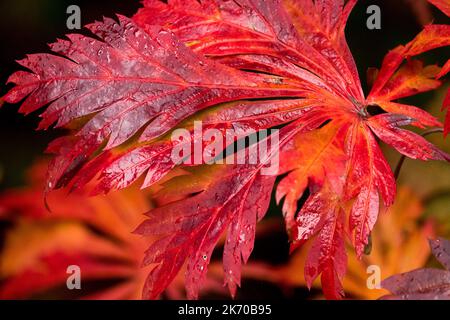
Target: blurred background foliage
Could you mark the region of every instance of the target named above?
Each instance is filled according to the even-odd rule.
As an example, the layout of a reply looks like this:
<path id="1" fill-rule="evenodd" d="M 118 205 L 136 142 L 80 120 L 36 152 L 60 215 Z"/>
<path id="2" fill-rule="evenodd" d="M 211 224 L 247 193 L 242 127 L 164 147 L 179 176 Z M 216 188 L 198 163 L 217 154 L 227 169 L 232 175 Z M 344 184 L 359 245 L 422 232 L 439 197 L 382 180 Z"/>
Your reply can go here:
<path id="1" fill-rule="evenodd" d="M 142 213 L 151 207 L 151 190 L 143 193 L 133 189 L 95 198 L 58 192 L 50 198 L 51 214 L 45 207 L 42 198 L 44 163 L 42 155 L 48 142 L 62 133 L 55 130 L 35 132 L 39 118 L 37 113 L 24 117 L 17 113 L 18 106 L 4 105 L 0 110 L 0 298 L 139 298 L 147 270 L 140 268 L 140 258 L 145 247 L 151 239 L 140 239 L 130 233 L 142 218 Z M 368 289 L 366 267 L 372 264 L 381 265 L 382 279 L 393 274 L 436 263 L 430 256 L 426 239 L 437 235 L 450 239 L 450 166 L 445 163 L 406 160 L 399 177 L 399 195 L 395 206 L 382 215 L 373 233 L 372 253 L 359 262 L 350 252 L 348 272 L 344 285 L 349 298 L 369 299 L 381 297 L 386 291 Z M 85 1 L 63 0 L 16 1 L 0 1 L 1 25 L 0 40 L 2 44 L 1 57 L 0 80 L 4 84 L 11 73 L 19 68 L 15 60 L 23 58 L 26 53 L 47 52 L 47 44 L 72 32 L 66 29 L 66 8 L 74 3 L 81 7 L 83 25 L 116 13 L 130 16 L 141 6 L 138 0 Z M 360 0 L 350 18 L 346 34 L 366 92 L 370 89 L 366 83 L 366 70 L 370 67 L 379 67 L 385 54 L 391 49 L 412 39 L 427 22 L 448 23 L 448 18 L 424 0 Z M 255 249 L 248 265 L 244 267 L 242 286 L 237 298 L 245 299 L 272 298 L 322 298 L 319 283 L 315 283 L 311 291 L 306 290 L 303 275 L 303 265 L 306 247 L 289 257 L 289 247 L 279 207 L 273 201 L 268 216 L 259 226 Z M 92 268 L 88 286 L 80 293 L 69 293 L 64 289 L 66 275 L 62 267 L 68 264 L 84 264 Z M 201 298 L 229 298 L 221 283 L 221 249 L 219 245 L 211 265 L 208 281 Z M 435 92 L 422 94 L 404 101 L 421 107 L 443 120 L 444 114 L 440 109 L 448 85 Z M 373 4 L 379 5 L 382 13 L 382 30 L 368 30 L 366 26 L 366 7 Z M 443 64 L 450 55 L 449 48 L 421 56 L 426 62 Z M 183 280 L 180 275 L 165 294 L 164 298 L 184 298 Z M 437 133 L 426 138 L 450 153 L 450 140 Z M 383 145 L 383 151 L 394 169 L 399 159 L 399 154 Z M 2 86 L 1 94 L 6 93 L 8 86 Z M 40 265 L 35 274 L 32 268 Z"/>

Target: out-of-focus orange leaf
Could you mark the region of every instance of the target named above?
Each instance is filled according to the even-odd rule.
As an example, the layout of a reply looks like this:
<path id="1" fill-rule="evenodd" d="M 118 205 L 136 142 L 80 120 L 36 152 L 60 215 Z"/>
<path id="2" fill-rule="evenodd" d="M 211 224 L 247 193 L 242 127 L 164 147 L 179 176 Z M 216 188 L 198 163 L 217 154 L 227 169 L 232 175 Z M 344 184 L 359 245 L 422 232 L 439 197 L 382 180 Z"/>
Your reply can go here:
<path id="1" fill-rule="evenodd" d="M 142 269 L 141 264 L 148 241 L 152 240 L 131 233 L 145 218 L 142 213 L 151 209 L 150 191 L 143 192 L 137 188 L 132 188 L 104 196 L 89 197 L 76 192 L 69 195 L 64 190 L 52 192 L 48 197 L 47 202 L 51 212 L 46 208 L 42 194 L 45 179 L 46 163 L 42 162 L 34 166 L 29 174 L 29 185 L 23 188 L 7 191 L 0 195 L 0 220 L 9 222 L 11 226 L 6 229 L 5 243 L 0 255 L 0 299 L 54 298 L 113 299 L 140 299 L 149 267 Z M 66 281 L 69 276 L 66 269 L 73 264 L 81 268 L 81 290 L 67 290 Z M 185 298 L 182 278 L 180 274 L 167 292 L 168 298 Z M 209 280 L 204 290 L 224 290 L 217 281 Z"/>
<path id="2" fill-rule="evenodd" d="M 67 191 L 58 191 L 49 195 L 47 202 L 51 212 L 46 209 L 42 194 L 45 178 L 45 163 L 40 163 L 31 169 L 29 186 L 19 189 L 7 191 L 0 196 L 0 218 L 11 223 L 11 227 L 7 228 L 4 247 L 0 256 L 0 278 L 2 282 L 0 289 L 0 298 L 5 299 L 17 298 L 66 297 L 89 298 L 92 293 L 93 297 L 109 299 L 120 298 L 126 299 L 140 298 L 145 275 L 148 270 L 139 268 L 147 239 L 130 233 L 143 219 L 142 213 L 150 208 L 150 202 L 147 198 L 148 194 L 132 189 L 110 194 L 106 196 L 90 197 L 77 193 L 67 195 Z M 82 290 L 69 291 L 66 286 L 66 281 L 69 276 L 66 269 L 71 265 L 79 266 L 81 271 Z M 108 284 L 99 292 L 91 288 L 90 282 L 101 281 Z"/>

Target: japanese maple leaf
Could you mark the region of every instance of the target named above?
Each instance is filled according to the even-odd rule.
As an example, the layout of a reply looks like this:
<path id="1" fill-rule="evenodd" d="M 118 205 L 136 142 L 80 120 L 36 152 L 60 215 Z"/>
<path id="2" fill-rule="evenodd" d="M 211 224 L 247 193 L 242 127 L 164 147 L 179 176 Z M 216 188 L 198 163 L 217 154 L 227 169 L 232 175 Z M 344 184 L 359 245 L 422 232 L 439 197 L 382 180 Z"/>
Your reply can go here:
<path id="1" fill-rule="evenodd" d="M 362 259 L 358 259 L 352 249 L 348 251 L 348 271 L 343 283 L 346 294 L 353 299 L 377 299 L 387 294 L 387 290 L 380 288 L 368 287 L 367 278 L 368 271 L 374 266 L 382 266 L 382 277 L 400 273 L 423 267 L 431 255 L 428 239 L 434 236 L 434 230 L 432 220 L 423 218 L 424 208 L 421 200 L 409 187 L 401 186 L 398 191 L 395 203 L 389 208 L 389 212 L 381 215 L 371 235 L 371 250 L 370 255 L 365 255 Z M 286 263 L 273 265 L 262 261 L 249 261 L 242 269 L 242 275 L 246 278 L 266 282 L 268 281 L 283 291 L 292 292 L 296 289 L 305 287 L 307 284 L 303 275 L 306 258 L 312 243 L 306 243 L 303 247 L 293 253 Z M 272 217 L 259 224 L 257 236 L 276 238 L 275 233 L 279 236 L 282 230 L 279 226 L 277 217 Z M 217 274 L 221 267 L 215 263 L 209 265 L 209 274 Z M 323 297 L 319 294 L 313 294 L 308 298 L 319 299 Z M 313 288 L 320 289 L 320 281 L 314 281 Z"/>
<path id="2" fill-rule="evenodd" d="M 450 0 L 427 0 L 431 3 L 437 7 L 444 13 L 449 17 L 450 17 Z M 437 76 L 438 79 L 444 76 L 450 72 L 450 58 L 443 67 L 439 74 Z M 450 131 L 450 110 L 448 110 L 447 113 L 444 126 L 444 134 L 447 135 Z M 444 100 L 442 109 L 445 110 L 450 109 L 450 88 L 449 88 L 445 97 Z"/>
<path id="3" fill-rule="evenodd" d="M 436 258 L 445 268 L 445 270 L 431 268 L 419 269 L 390 277 L 382 282 L 382 286 L 390 291 L 394 295 L 383 297 L 390 299 L 413 300 L 450 300 L 450 241 L 443 239 L 430 240 L 430 246 L 433 254 Z"/>
<path id="4" fill-rule="evenodd" d="M 438 66 L 426 66 L 411 58 L 426 51 L 450 44 L 450 25 L 429 25 L 411 42 L 392 51 L 386 56 L 369 95 L 365 98 L 354 61 L 346 42 L 344 30 L 355 1 L 302 0 L 272 1 L 245 0 L 161 1 L 151 0 L 131 19 L 119 15 L 118 22 L 108 18 L 87 26 L 99 39 L 72 34 L 50 46 L 60 56 L 45 54 L 30 55 L 19 63 L 32 71 L 18 71 L 9 80 L 17 85 L 4 96 L 5 102 L 16 103 L 25 98 L 20 111 L 26 114 L 50 104 L 42 115 L 41 129 L 51 126 L 77 128 L 76 133 L 56 140 L 48 149 L 56 155 L 49 169 L 48 190 L 68 186 L 79 188 L 95 177 L 98 183 L 95 192 L 105 192 L 126 187 L 145 175 L 142 187 L 153 186 L 177 166 L 184 167 L 186 173 L 162 185 L 157 200 L 159 207 L 147 213 L 149 218 L 135 232 L 161 236 L 148 250 L 144 264 L 154 264 L 144 288 L 144 297 L 156 298 L 168 285 L 187 261 L 186 286 L 189 297 L 196 298 L 206 275 L 208 263 L 217 241 L 226 232 L 224 255 L 225 282 L 233 295 L 240 282 L 240 266 L 247 261 L 253 248 L 256 222 L 264 217 L 277 176 L 281 181 L 276 191 L 277 200 L 281 203 L 294 249 L 312 237 L 314 242 L 306 262 L 305 276 L 309 284 L 320 275 L 327 298 L 340 298 L 343 294 L 341 282 L 346 270 L 345 240 L 348 234 L 360 258 L 377 218 L 381 198 L 386 206 L 392 205 L 395 195 L 395 182 L 392 172 L 377 143 L 377 137 L 409 157 L 422 160 L 449 160 L 450 156 L 439 150 L 420 136 L 400 127 L 411 125 L 421 127 L 442 125 L 438 120 L 419 108 L 394 102 L 398 99 L 434 89 L 441 85 L 439 78 L 443 71 Z M 194 141 L 206 148 L 204 139 L 195 130 L 195 121 L 202 121 L 202 130 L 215 128 L 225 135 L 227 129 L 233 128 L 237 134 L 224 150 L 253 131 L 279 127 L 279 141 L 258 163 L 202 165 L 198 166 L 174 163 L 171 151 Z M 252 151 L 268 145 L 270 139 L 266 138 L 229 157 L 243 154 L 248 160 Z M 271 176 L 261 172 L 277 156 L 280 160 L 279 170 Z M 171 139 L 171 133 L 180 128 L 189 130 L 187 139 Z M 308 190 L 310 195 L 303 208 L 297 208 L 296 202 Z"/>
<path id="5" fill-rule="evenodd" d="M 450 16 L 450 1 L 448 0 L 427 0 L 441 10 L 448 16 Z"/>

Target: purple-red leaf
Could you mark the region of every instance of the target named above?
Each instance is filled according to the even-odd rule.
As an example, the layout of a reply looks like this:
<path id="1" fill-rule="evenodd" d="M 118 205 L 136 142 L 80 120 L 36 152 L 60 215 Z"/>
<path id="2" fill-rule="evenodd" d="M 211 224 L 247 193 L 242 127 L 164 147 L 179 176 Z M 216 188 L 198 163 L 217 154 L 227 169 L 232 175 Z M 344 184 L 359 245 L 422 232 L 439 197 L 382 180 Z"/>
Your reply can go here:
<path id="1" fill-rule="evenodd" d="M 416 300 L 450 300 L 450 241 L 444 239 L 430 240 L 430 246 L 435 257 L 447 270 L 433 269 L 419 269 L 399 275 L 392 276 L 382 282 L 382 286 L 390 291 L 394 295 L 385 297 L 389 299 Z"/>

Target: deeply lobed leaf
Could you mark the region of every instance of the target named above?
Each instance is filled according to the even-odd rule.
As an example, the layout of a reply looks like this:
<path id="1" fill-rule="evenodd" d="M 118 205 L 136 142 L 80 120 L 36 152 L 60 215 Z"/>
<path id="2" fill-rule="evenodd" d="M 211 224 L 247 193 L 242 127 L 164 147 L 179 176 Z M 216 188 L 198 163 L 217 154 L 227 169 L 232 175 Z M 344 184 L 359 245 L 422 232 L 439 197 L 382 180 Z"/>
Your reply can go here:
<path id="1" fill-rule="evenodd" d="M 92 179 L 98 179 L 97 193 L 126 187 L 145 175 L 142 187 L 152 186 L 180 165 L 190 173 L 165 182 L 157 197 L 160 206 L 147 214 L 149 219 L 137 228 L 137 233 L 162 235 L 148 250 L 144 263 L 155 265 L 147 280 L 144 297 L 155 298 L 164 290 L 187 260 L 186 286 L 189 296 L 195 299 L 205 277 L 210 257 L 219 238 L 226 232 L 227 241 L 224 250 L 225 281 L 233 295 L 240 282 L 240 266 L 247 261 L 253 248 L 255 224 L 265 215 L 277 175 L 281 180 L 276 191 L 277 202 L 282 203 L 293 249 L 315 236 L 305 267 L 305 278 L 309 284 L 321 274 L 324 292 L 329 299 L 343 297 L 341 282 L 346 270 L 345 235 L 349 234 L 357 254 L 361 257 L 380 210 L 380 198 L 386 207 L 394 202 L 396 188 L 393 174 L 376 141 L 376 136 L 410 158 L 425 160 L 450 160 L 449 156 L 418 135 L 399 127 L 410 125 L 422 127 L 442 125 L 438 120 L 419 108 L 394 101 L 439 87 L 448 67 L 426 66 L 411 58 L 429 50 L 450 44 L 449 25 L 429 25 L 411 42 L 388 53 L 367 98 L 364 97 L 356 67 L 345 39 L 345 24 L 356 1 L 288 0 L 284 1 L 238 0 L 167 1 L 147 0 L 132 20 L 119 15 L 119 22 L 109 19 L 87 26 L 99 39 L 76 35 L 68 35 L 69 40 L 60 40 L 50 47 L 61 56 L 45 54 L 30 55 L 20 63 L 32 72 L 18 71 L 9 80 L 17 85 L 4 96 L 5 101 L 15 103 L 24 99 L 20 111 L 27 114 L 48 105 L 39 128 L 46 128 L 55 123 L 59 127 L 77 126 L 77 133 L 56 140 L 49 147 L 49 151 L 57 154 L 49 169 L 48 190 L 68 185 L 79 189 Z M 281 126 L 279 150 L 272 150 L 259 164 L 198 166 L 174 163 L 171 155 L 173 150 L 191 142 L 199 142 L 203 150 L 208 146 L 195 131 L 195 121 L 202 121 L 204 130 L 215 127 L 225 136 L 226 129 L 233 128 L 239 133 L 222 150 L 254 131 Z M 278 172 L 270 176 L 261 175 L 261 169 L 277 155 L 281 161 Z M 172 140 L 170 136 L 176 128 L 187 128 L 189 140 Z M 296 205 L 307 188 L 311 194 L 301 209 Z M 251 148 L 261 149 L 267 139 L 239 151 L 249 153 Z M 371 115 L 371 107 L 379 107 L 383 114 Z"/>

